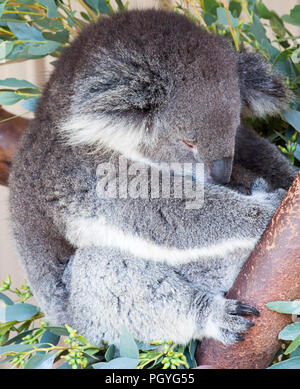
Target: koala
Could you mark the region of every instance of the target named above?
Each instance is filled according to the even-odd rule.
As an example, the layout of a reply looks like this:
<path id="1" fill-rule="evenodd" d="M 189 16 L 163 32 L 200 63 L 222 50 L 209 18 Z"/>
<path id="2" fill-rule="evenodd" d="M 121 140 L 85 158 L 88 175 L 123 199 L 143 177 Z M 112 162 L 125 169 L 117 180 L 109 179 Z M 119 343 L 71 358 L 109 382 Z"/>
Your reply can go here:
<path id="1" fill-rule="evenodd" d="M 43 311 L 53 325 L 71 325 L 92 342 L 99 344 L 102 339 L 117 345 L 124 325 L 137 340 L 145 342 L 160 339 L 186 344 L 189 340 L 210 337 L 228 345 L 242 339 L 253 322 L 246 316 L 259 314 L 256 309 L 238 301 L 226 299 L 225 295 L 262 234 L 297 172 L 276 147 L 242 124 L 241 117 L 249 114 L 256 116 L 276 115 L 288 107 L 291 96 L 283 81 L 258 54 L 235 51 L 230 42 L 223 37 L 208 33 L 183 15 L 161 10 L 133 10 L 100 19 L 97 23 L 87 26 L 62 54 L 44 90 L 36 111 L 35 118 L 24 135 L 14 158 L 9 182 L 11 219 L 16 245 L 30 285 Z M 202 166 L 203 202 L 198 208 L 187 208 L 186 198 L 153 196 L 147 185 L 143 196 L 103 196 L 99 196 L 99 166 L 113 166 L 115 173 L 107 177 L 107 185 L 114 181 L 118 190 L 122 189 L 125 179 L 120 177 L 120 158 L 128 164 L 139 163 L 149 176 L 151 169 L 159 171 L 161 184 L 164 164 L 174 162 Z M 199 181 L 191 169 L 181 175 L 190 178 L 193 186 Z M 136 176 L 130 175 L 126 178 L 134 187 Z"/>

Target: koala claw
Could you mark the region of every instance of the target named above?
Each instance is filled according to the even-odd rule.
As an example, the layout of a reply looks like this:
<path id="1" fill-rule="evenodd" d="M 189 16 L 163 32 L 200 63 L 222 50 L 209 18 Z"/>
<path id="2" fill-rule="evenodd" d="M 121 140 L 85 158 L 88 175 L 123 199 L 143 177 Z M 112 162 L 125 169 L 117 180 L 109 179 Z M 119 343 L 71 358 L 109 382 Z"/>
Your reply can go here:
<path id="1" fill-rule="evenodd" d="M 242 341 L 245 339 L 242 334 L 247 332 L 249 328 L 254 326 L 253 322 L 246 319 L 242 315 L 252 315 L 259 316 L 259 311 L 255 308 L 235 300 L 226 299 L 222 296 L 218 295 L 212 300 L 211 311 L 210 315 L 205 327 L 204 336 L 211 337 L 221 342 L 226 345 L 234 344 L 237 341 Z"/>
<path id="2" fill-rule="evenodd" d="M 246 314 L 251 315 L 260 316 L 260 315 L 259 311 L 255 308 L 251 306 L 238 302 L 238 306 L 236 310 L 236 313 L 231 313 L 233 314 L 248 315 Z"/>

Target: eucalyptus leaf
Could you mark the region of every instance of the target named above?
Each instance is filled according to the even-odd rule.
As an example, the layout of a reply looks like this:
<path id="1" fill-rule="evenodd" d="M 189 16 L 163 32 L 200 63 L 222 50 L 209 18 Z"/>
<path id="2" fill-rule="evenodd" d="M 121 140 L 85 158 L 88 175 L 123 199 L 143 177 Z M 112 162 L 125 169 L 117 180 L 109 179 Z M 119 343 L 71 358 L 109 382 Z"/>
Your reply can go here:
<path id="1" fill-rule="evenodd" d="M 0 321 L 6 322 L 9 321 L 23 321 L 31 318 L 35 315 L 40 311 L 40 309 L 32 304 L 21 303 L 19 304 L 9 305 L 5 307 L 1 307 L 0 310 Z M 1 92 L 0 94 L 0 99 L 1 97 Z"/>
<path id="2" fill-rule="evenodd" d="M 267 303 L 266 305 L 269 309 L 280 313 L 291 314 L 300 314 L 300 300 L 296 300 L 294 301 L 276 301 Z"/>
<path id="3" fill-rule="evenodd" d="M 284 353 L 285 355 L 289 354 L 297 349 L 300 345 L 300 334 L 299 334 L 288 347 L 285 351 Z"/>
<path id="4" fill-rule="evenodd" d="M 299 334 L 300 336 L 300 323 L 293 323 L 283 328 L 285 329 L 281 330 L 278 336 L 279 339 L 284 340 L 294 340 Z"/>
<path id="5" fill-rule="evenodd" d="M 233 16 L 238 18 L 240 15 L 242 11 L 242 7 L 239 1 L 231 0 L 229 4 L 229 9 L 231 13 Z"/>
<path id="6" fill-rule="evenodd" d="M 59 31 L 54 34 L 52 33 L 47 32 L 43 32 L 43 34 L 44 38 L 48 40 L 57 42 L 61 43 L 65 43 L 68 42 L 69 38 L 69 32 L 66 30 L 62 30 L 64 31 Z"/>
<path id="7" fill-rule="evenodd" d="M 104 14 L 108 14 L 112 13 L 112 10 L 105 0 L 84 0 L 85 3 L 96 13 Z"/>
<path id="8" fill-rule="evenodd" d="M 12 105 L 16 103 L 21 100 L 22 100 L 22 97 L 18 95 L 13 91 L 4 91 L 0 90 L 0 105 Z M 2 320 L 1 317 L 1 310 L 0 313 L 0 320 Z"/>
<path id="9" fill-rule="evenodd" d="M 220 7 L 220 8 L 217 9 L 217 14 L 218 20 L 217 18 L 217 23 L 226 26 L 228 26 L 228 18 L 225 9 Z M 231 26 L 234 28 L 238 26 L 238 18 L 234 18 L 229 10 L 228 10 Z"/>
<path id="10" fill-rule="evenodd" d="M 41 44 L 36 43 L 29 46 L 28 50 L 28 54 L 34 56 L 44 56 L 50 54 L 57 49 L 60 45 L 60 43 L 59 42 L 51 41 L 45 41 L 45 43 L 39 43 Z"/>
<path id="11" fill-rule="evenodd" d="M 12 322 L 1 323 L 0 328 L 0 336 L 3 336 L 7 334 L 12 328 L 17 323 L 19 322 L 14 321 L 10 321 Z M 6 342 L 5 343 L 6 345 Z"/>
<path id="12" fill-rule="evenodd" d="M 300 369 L 300 356 L 298 357 L 290 358 L 290 359 L 277 363 L 267 368 L 270 369 Z"/>
<path id="13" fill-rule="evenodd" d="M 56 368 L 59 369 L 72 369 L 72 367 L 68 362 L 64 362 L 63 364 Z"/>
<path id="14" fill-rule="evenodd" d="M 285 112 L 283 115 L 286 121 L 290 124 L 299 132 L 300 132 L 300 112 L 296 110 L 290 110 L 292 111 Z M 299 304 L 300 306 L 300 301 Z"/>
<path id="15" fill-rule="evenodd" d="M 217 16 L 217 10 L 219 7 L 219 5 L 217 1 L 215 0 L 204 0 L 204 6 L 205 12 L 212 15 Z"/>
<path id="16" fill-rule="evenodd" d="M 1 346 L 0 349 L 0 355 L 6 354 L 9 353 L 18 353 L 31 350 L 33 349 L 33 347 L 32 345 L 24 344 L 9 344 L 11 345 Z"/>
<path id="17" fill-rule="evenodd" d="M 52 333 L 59 336 L 68 336 L 69 334 L 66 328 L 64 327 L 47 326 L 45 327 L 43 327 L 47 329 Z"/>
<path id="18" fill-rule="evenodd" d="M 137 365 L 138 365 L 140 361 L 139 359 L 134 359 L 125 357 L 121 357 L 112 360 L 108 362 L 101 362 L 91 365 L 95 369 L 135 369 Z"/>
<path id="19" fill-rule="evenodd" d="M 61 21 L 56 19 L 51 19 L 40 16 L 33 16 L 32 14 L 31 19 L 35 24 L 36 24 L 44 29 L 57 31 L 64 30 L 64 27 Z"/>
<path id="20" fill-rule="evenodd" d="M 12 51 L 14 46 L 14 42 L 12 41 L 6 41 L 0 40 L 0 60 L 1 60 L 7 57 Z"/>
<path id="21" fill-rule="evenodd" d="M 15 88 L 36 88 L 36 86 L 30 82 L 25 80 L 21 80 L 14 78 L 6 78 L 8 79 L 0 80 L 0 86 L 3 86 Z"/>
<path id="22" fill-rule="evenodd" d="M 127 329 L 128 328 L 123 328 L 121 333 L 120 342 L 120 356 L 122 357 L 126 357 L 136 359 L 140 358 L 139 357 L 139 350 L 136 343 L 134 339 L 130 333 Z"/>
<path id="23" fill-rule="evenodd" d="M 46 330 L 42 336 L 39 343 L 41 343 L 36 347 L 41 348 L 47 348 L 51 347 L 50 345 L 56 346 L 58 343 L 61 337 L 55 334 L 54 334 L 48 330 Z M 36 354 L 44 354 L 47 352 L 45 351 L 40 351 Z"/>
<path id="24" fill-rule="evenodd" d="M 300 146 L 298 143 L 296 146 L 296 149 L 294 153 L 295 158 L 297 158 L 299 162 L 300 160 Z"/>
<path id="25" fill-rule="evenodd" d="M 14 303 L 9 297 L 4 294 L 5 293 L 0 292 L 0 300 L 4 302 L 4 304 L 9 305 L 13 305 Z"/>
<path id="26" fill-rule="evenodd" d="M 53 365 L 55 357 L 55 354 L 52 354 L 50 353 L 45 355 L 43 354 L 37 354 L 31 357 L 26 364 L 24 368 L 27 369 L 51 369 Z"/>
<path id="27" fill-rule="evenodd" d="M 288 23 L 293 25 L 300 26 L 300 5 L 296 5 L 291 11 L 289 15 L 283 15 L 282 18 L 284 21 Z"/>
<path id="28" fill-rule="evenodd" d="M 22 24 L 10 22 L 8 24 L 7 22 L 9 29 L 10 27 L 11 32 L 13 32 L 19 40 L 24 41 L 45 41 L 45 39 L 42 35 L 41 31 L 39 31 L 36 27 L 32 26 L 29 26 L 29 25 L 25 23 Z"/>
<path id="29" fill-rule="evenodd" d="M 27 99 L 21 103 L 22 107 L 28 110 L 28 111 L 35 112 L 39 99 L 40 98 L 34 98 L 32 97 Z"/>
<path id="30" fill-rule="evenodd" d="M 259 1 L 256 5 L 255 9 L 258 14 L 261 18 L 267 19 L 271 19 L 273 15 L 272 12 L 269 11 L 265 4 L 264 5 L 262 1 Z"/>
<path id="31" fill-rule="evenodd" d="M 0 3 L 0 18 L 2 16 L 4 9 L 8 0 L 5 1 Z"/>
<path id="32" fill-rule="evenodd" d="M 114 358 L 115 354 L 115 347 L 113 344 L 109 346 L 105 354 L 105 358 L 107 362 L 108 362 Z"/>
<path id="33" fill-rule="evenodd" d="M 27 335 L 31 334 L 35 329 L 31 329 L 31 330 L 22 331 L 22 332 L 14 337 L 7 340 L 3 345 L 4 346 L 8 345 L 22 341 L 22 337 L 23 338 Z"/>
<path id="34" fill-rule="evenodd" d="M 38 4 L 39 3 L 47 7 L 47 16 L 50 17 L 58 18 L 60 16 L 57 10 L 56 4 L 55 4 L 54 0 L 38 0 Z"/>

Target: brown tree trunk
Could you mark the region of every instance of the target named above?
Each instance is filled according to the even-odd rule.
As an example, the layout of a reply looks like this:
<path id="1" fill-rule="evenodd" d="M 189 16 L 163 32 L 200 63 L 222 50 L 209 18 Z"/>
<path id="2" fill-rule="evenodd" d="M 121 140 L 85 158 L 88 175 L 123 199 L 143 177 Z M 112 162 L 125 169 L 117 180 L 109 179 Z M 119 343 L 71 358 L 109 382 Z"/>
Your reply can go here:
<path id="1" fill-rule="evenodd" d="M 255 307 L 260 311 L 260 317 L 254 318 L 255 326 L 250 329 L 243 342 L 239 342 L 232 346 L 225 346 L 218 342 L 211 339 L 205 339 L 197 351 L 197 361 L 199 365 L 210 366 L 210 368 L 237 369 L 262 369 L 269 366 L 280 346 L 278 334 L 285 326 L 291 322 L 291 315 L 280 314 L 268 309 L 265 304 L 272 301 L 300 299 L 300 172 L 280 206 L 277 210 L 268 227 L 228 293 L 226 297 L 239 300 Z"/>
<path id="2" fill-rule="evenodd" d="M 28 125 L 30 120 L 24 118 L 18 117 L 12 119 L 8 119 L 15 116 L 1 108 L 0 105 L 0 184 L 7 185 L 8 179 L 12 158 L 15 152 L 21 135 Z"/>

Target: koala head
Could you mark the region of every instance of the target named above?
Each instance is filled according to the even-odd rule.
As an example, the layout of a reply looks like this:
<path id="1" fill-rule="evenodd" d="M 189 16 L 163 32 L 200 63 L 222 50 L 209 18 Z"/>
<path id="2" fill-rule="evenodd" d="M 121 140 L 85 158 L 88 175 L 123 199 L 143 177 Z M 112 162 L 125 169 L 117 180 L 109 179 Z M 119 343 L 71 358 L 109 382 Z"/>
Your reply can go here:
<path id="1" fill-rule="evenodd" d="M 133 160 L 149 163 L 173 162 L 204 163 L 205 177 L 208 182 L 227 183 L 230 179 L 235 147 L 235 137 L 242 113 L 262 116 L 277 114 L 287 106 L 290 96 L 280 76 L 270 70 L 266 61 L 254 53 L 236 52 L 230 43 L 221 37 L 207 33 L 184 16 L 169 12 L 149 10 L 145 11 L 130 11 L 101 19 L 97 24 L 89 26 L 62 55 L 46 89 L 47 104 L 55 106 L 63 92 L 65 96 L 63 102 L 64 116 L 57 125 L 68 144 L 77 147 L 86 146 L 118 152 Z"/>

